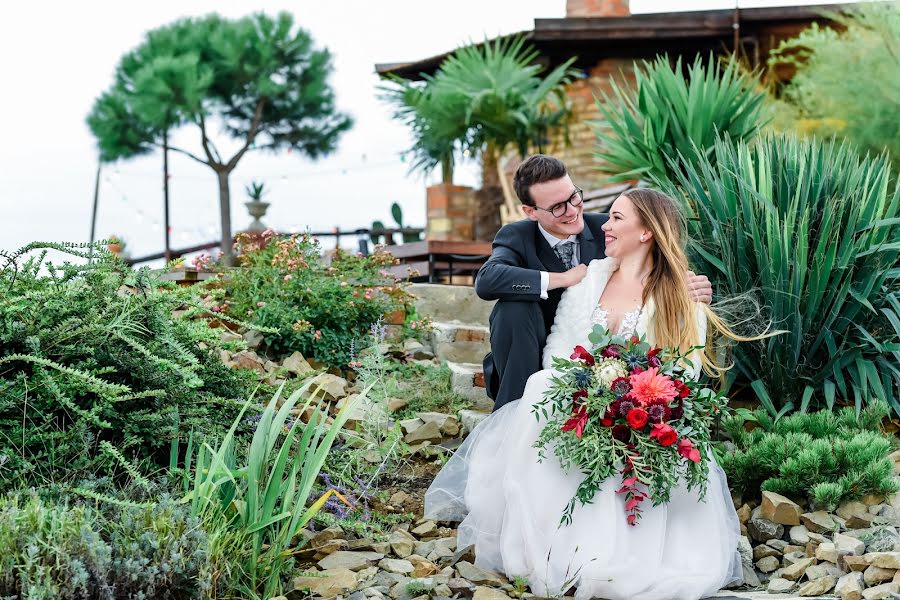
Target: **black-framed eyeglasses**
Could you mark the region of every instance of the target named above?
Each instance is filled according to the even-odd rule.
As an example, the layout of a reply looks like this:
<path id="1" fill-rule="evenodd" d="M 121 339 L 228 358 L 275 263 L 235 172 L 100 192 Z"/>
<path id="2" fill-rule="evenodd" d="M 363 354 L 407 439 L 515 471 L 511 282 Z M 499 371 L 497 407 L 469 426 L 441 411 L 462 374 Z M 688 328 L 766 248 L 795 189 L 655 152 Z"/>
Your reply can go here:
<path id="1" fill-rule="evenodd" d="M 575 192 L 566 200 L 552 205 L 548 210 L 534 205 L 535 209 L 551 213 L 556 219 L 564 215 L 567 209 L 567 204 L 569 204 L 573 207 L 579 207 L 583 202 L 583 190 L 576 187 Z"/>

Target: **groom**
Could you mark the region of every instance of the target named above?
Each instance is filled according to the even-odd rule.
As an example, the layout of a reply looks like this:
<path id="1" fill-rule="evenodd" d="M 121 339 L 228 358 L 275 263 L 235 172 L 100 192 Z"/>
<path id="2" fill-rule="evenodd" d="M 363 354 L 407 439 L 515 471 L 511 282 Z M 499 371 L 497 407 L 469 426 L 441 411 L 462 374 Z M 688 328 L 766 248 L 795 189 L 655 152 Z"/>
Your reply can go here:
<path id="1" fill-rule="evenodd" d="M 561 297 L 565 289 L 578 283 L 587 275 L 587 265 L 591 260 L 605 257 L 605 241 L 601 227 L 609 218 L 608 214 L 583 213 L 583 191 L 573 184 L 563 163 L 554 157 L 538 154 L 527 158 L 516 170 L 513 185 L 527 219 L 506 225 L 496 235 L 489 260 L 480 269 L 475 282 L 476 293 L 484 300 L 497 300 L 489 320 L 491 351 L 484 358 L 484 376 L 487 393 L 495 401 L 494 410 L 521 397 L 528 377 L 540 369 L 542 353 Z M 713 291 L 707 278 L 688 272 L 688 281 L 694 300 L 709 303 Z"/>

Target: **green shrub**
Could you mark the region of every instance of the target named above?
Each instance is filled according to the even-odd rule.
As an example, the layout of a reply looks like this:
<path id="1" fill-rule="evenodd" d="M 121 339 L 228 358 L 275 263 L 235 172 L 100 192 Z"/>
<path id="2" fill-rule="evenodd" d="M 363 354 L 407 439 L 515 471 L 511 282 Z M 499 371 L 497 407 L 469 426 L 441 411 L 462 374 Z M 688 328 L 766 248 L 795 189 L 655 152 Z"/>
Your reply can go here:
<path id="1" fill-rule="evenodd" d="M 860 158 L 849 146 L 785 136 L 761 136 L 748 145 L 721 138 L 708 157 L 680 160 L 675 181 L 664 183 L 664 189 L 682 201 L 687 219 L 693 265 L 710 278 L 716 295 L 737 296 L 757 290 L 772 320 L 772 328 L 786 330 L 786 334 L 736 346 L 734 376 L 750 386 L 771 414 L 852 402 L 858 411 L 868 403 L 884 399 L 900 414 L 900 291 L 897 266 L 900 255 L 900 191 L 885 156 Z"/>
<path id="2" fill-rule="evenodd" d="M 893 462 L 888 455 L 897 447 L 897 440 L 881 431 L 881 420 L 890 411 L 885 403 L 875 403 L 862 411 L 858 418 L 853 408 L 847 407 L 838 412 L 824 411 L 806 414 L 798 413 L 776 420 L 765 410 L 743 411 L 723 419 L 723 426 L 732 438 L 735 448 L 720 455 L 721 465 L 727 474 L 730 487 L 747 498 L 758 498 L 761 490 L 775 492 L 791 498 L 808 500 L 815 507 L 831 510 L 844 501 L 858 499 L 867 494 L 888 495 L 900 490 L 900 481 L 893 476 Z M 749 422 L 756 426 L 750 431 L 744 426 Z"/>
<path id="3" fill-rule="evenodd" d="M 59 481 L 92 471 L 111 459 L 108 453 L 98 453 L 99 443 L 105 440 L 139 463 L 164 464 L 170 441 L 191 428 L 199 438 L 226 430 L 237 411 L 233 399 L 244 397 L 246 386 L 240 374 L 222 365 L 215 353 L 219 335 L 202 320 L 191 320 L 192 315 L 204 312 L 193 301 L 190 290 L 159 282 L 147 269 L 134 271 L 105 251 L 87 265 L 55 264 L 46 260 L 46 249 L 54 249 L 85 259 L 85 253 L 71 246 L 33 244 L 20 251 L 0 274 L 0 489 L 21 483 Z M 173 312 L 188 309 L 184 317 L 175 319 Z"/>
<path id="4" fill-rule="evenodd" d="M 411 298 L 385 269 L 395 259 L 389 254 L 379 251 L 368 257 L 350 255 L 338 249 L 328 266 L 320 258 L 321 250 L 317 242 L 305 234 L 279 239 L 267 233 L 257 238 L 242 236 L 238 239 L 240 268 L 223 273 L 222 283 L 228 297 L 221 308 L 227 313 L 242 319 L 252 318 L 254 322 L 278 331 L 265 336 L 266 345 L 275 355 L 285 355 L 298 351 L 331 367 L 346 368 L 351 359 L 351 343 L 364 339 L 372 325 L 386 314 L 407 308 Z"/>

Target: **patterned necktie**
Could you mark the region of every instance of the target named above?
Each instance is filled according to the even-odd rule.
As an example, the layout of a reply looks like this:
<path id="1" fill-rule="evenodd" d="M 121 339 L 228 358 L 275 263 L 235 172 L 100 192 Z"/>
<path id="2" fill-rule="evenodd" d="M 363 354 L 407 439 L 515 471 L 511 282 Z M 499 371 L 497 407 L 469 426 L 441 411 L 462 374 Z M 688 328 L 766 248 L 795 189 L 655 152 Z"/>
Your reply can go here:
<path id="1" fill-rule="evenodd" d="M 574 267 L 574 255 L 575 245 L 570 239 L 556 244 L 553 248 L 554 253 L 559 257 L 566 269 L 570 269 Z"/>

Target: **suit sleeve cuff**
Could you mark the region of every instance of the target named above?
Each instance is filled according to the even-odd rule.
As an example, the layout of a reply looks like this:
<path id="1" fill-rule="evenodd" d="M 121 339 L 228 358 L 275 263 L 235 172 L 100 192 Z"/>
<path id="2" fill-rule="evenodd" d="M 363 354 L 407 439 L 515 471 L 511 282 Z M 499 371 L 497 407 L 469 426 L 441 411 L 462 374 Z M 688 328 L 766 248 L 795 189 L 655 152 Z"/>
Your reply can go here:
<path id="1" fill-rule="evenodd" d="M 549 277 L 549 273 L 545 271 L 540 271 L 540 299 L 548 299 Z"/>

